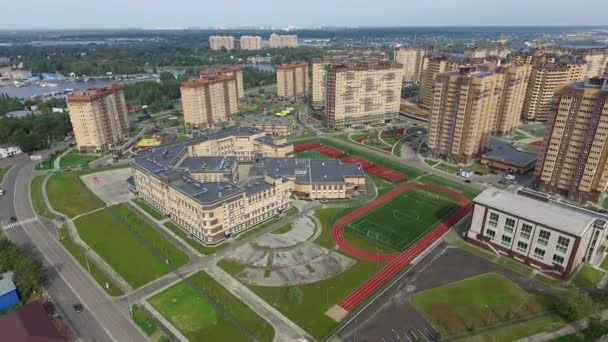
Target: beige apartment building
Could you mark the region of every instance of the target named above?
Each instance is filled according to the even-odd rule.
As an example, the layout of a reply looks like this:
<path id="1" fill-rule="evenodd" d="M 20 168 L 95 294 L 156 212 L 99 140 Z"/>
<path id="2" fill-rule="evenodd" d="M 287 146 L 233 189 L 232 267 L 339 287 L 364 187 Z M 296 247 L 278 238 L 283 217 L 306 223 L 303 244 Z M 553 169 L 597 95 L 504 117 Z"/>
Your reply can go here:
<path id="1" fill-rule="evenodd" d="M 240 49 L 243 50 L 261 50 L 262 48 L 262 38 L 259 36 L 241 36 L 240 39 Z"/>
<path id="2" fill-rule="evenodd" d="M 438 74 L 458 70 L 459 67 L 463 65 L 463 59 L 455 58 L 444 56 L 428 56 L 423 59 L 425 59 L 422 73 L 420 91 L 420 98 L 421 106 L 426 109 L 430 109 L 433 102 L 433 85 Z"/>
<path id="3" fill-rule="evenodd" d="M 294 47 L 298 47 L 298 36 L 296 35 L 282 35 L 274 34 L 275 33 L 271 34 L 269 40 L 270 48 L 275 48 Z"/>
<path id="4" fill-rule="evenodd" d="M 513 259 L 540 270 L 546 274 L 569 279 L 583 263 L 598 265 L 602 262 L 606 245 L 606 235 L 608 231 L 608 216 L 561 202 L 553 201 L 542 194 L 528 190 L 521 190 L 517 193 L 491 188 L 485 190 L 474 199 L 474 210 L 471 226 L 467 233 L 468 241 L 490 250 L 498 252 Z"/>
<path id="5" fill-rule="evenodd" d="M 231 66 L 220 67 L 207 69 L 200 71 L 200 78 L 212 78 L 220 76 L 232 76 L 235 78 L 237 89 L 237 96 L 240 100 L 244 95 L 244 91 L 243 70 L 240 66 L 236 65 L 229 65 Z"/>
<path id="6" fill-rule="evenodd" d="M 496 123 L 506 76 L 499 73 L 484 71 L 476 71 L 475 67 L 463 67 L 458 70 L 437 75 L 434 85 L 434 98 L 431 107 L 427 142 L 430 156 L 443 159 L 456 163 L 467 163 L 480 154 L 488 142 Z"/>
<path id="7" fill-rule="evenodd" d="M 532 65 L 524 65 L 510 64 L 512 65 L 499 66 L 495 68 L 490 68 L 491 71 L 504 75 L 504 82 L 502 85 L 502 93 L 497 112 L 497 116 L 493 130 L 493 134 L 504 135 L 511 134 L 521 123 L 521 114 L 523 107 L 529 80 L 531 73 Z"/>
<path id="8" fill-rule="evenodd" d="M 292 63 L 283 64 L 276 66 L 277 82 L 277 96 L 282 97 L 301 97 L 307 95 L 309 84 L 309 78 L 308 63 L 304 62 L 296 62 Z"/>
<path id="9" fill-rule="evenodd" d="M 481 59 L 491 57 L 506 58 L 510 54 L 511 50 L 506 47 L 507 46 L 501 45 L 490 47 L 475 47 L 468 49 L 464 50 L 464 57 L 468 58 Z"/>
<path id="10" fill-rule="evenodd" d="M 608 73 L 608 48 L 602 48 L 600 49 L 587 49 L 579 50 L 574 52 L 576 55 L 581 56 L 586 63 L 586 68 L 584 74 L 585 79 L 601 75 Z"/>
<path id="11" fill-rule="evenodd" d="M 533 65 L 522 112 L 522 116 L 525 120 L 532 121 L 547 121 L 549 116 L 553 96 L 556 90 L 570 82 L 584 79 L 584 75 L 586 67 L 586 63 L 581 58 L 570 56 L 566 56 L 555 59 L 555 62 Z"/>
<path id="12" fill-rule="evenodd" d="M 330 51 L 327 56 L 312 61 L 311 102 L 312 108 L 319 111 L 323 109 L 325 105 L 326 79 L 326 73 L 325 69 L 327 65 L 333 64 L 378 62 L 387 60 L 385 53 L 381 51 L 373 50 L 336 50 L 334 51 Z"/>
<path id="13" fill-rule="evenodd" d="M 547 129 L 535 171 L 541 191 L 563 195 L 570 199 L 577 201 L 598 201 L 603 193 L 607 191 L 608 173 L 607 163 L 608 159 L 608 143 L 606 137 L 608 133 L 608 76 L 590 78 L 585 82 L 575 82 L 563 87 L 556 92 L 550 112 Z"/>
<path id="14" fill-rule="evenodd" d="M 184 113 L 184 119 L 186 126 L 194 129 L 214 127 L 219 124 L 233 119 L 234 115 L 238 113 L 237 93 L 238 93 L 236 80 L 234 76 L 227 76 L 224 75 L 211 78 L 203 78 L 182 82 L 180 89 L 181 91 L 182 108 Z"/>
<path id="15" fill-rule="evenodd" d="M 223 48 L 230 51 L 235 49 L 235 38 L 232 36 L 210 36 L 209 39 L 209 45 L 211 50 L 220 50 Z"/>
<path id="16" fill-rule="evenodd" d="M 403 70 L 401 65 L 393 62 L 378 62 L 374 63 L 363 63 L 331 64 L 326 66 L 326 95 L 325 114 L 326 126 L 335 129 L 342 129 L 356 125 L 366 125 L 372 123 L 389 122 L 395 120 L 399 113 Z"/>
<path id="17" fill-rule="evenodd" d="M 423 48 L 401 47 L 394 50 L 394 60 L 403 66 L 403 83 L 419 83 L 422 77 L 422 72 L 424 64 L 424 58 L 427 51 Z"/>
<path id="18" fill-rule="evenodd" d="M 126 101 L 122 85 L 112 85 L 107 87 L 73 92 L 67 99 L 68 108 L 78 149 L 82 152 L 100 153 L 115 149 L 128 140 L 129 136 L 129 127 Z"/>

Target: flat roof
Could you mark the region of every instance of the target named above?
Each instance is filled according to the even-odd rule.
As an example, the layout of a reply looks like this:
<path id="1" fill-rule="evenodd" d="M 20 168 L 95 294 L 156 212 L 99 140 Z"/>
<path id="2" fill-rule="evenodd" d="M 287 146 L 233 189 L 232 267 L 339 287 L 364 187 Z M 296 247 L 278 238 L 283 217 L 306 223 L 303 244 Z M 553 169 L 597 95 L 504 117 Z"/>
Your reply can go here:
<path id="1" fill-rule="evenodd" d="M 257 161 L 252 167 L 249 174 L 254 177 L 268 176 L 278 178 L 283 178 L 294 179 L 300 183 L 337 183 L 344 182 L 344 178 L 349 177 L 364 177 L 365 175 L 359 164 L 344 163 L 339 160 L 335 159 L 312 160 L 306 159 L 299 159 L 292 157 L 264 157 Z"/>
<path id="2" fill-rule="evenodd" d="M 290 126 L 294 124 L 294 120 L 293 117 L 289 117 L 269 116 L 262 116 L 253 115 L 249 116 L 246 116 L 241 122 L 247 125 L 285 125 Z"/>
<path id="3" fill-rule="evenodd" d="M 13 281 L 13 272 L 7 272 L 3 274 L 0 274 L 0 296 L 4 295 L 13 291 L 17 289 Z"/>
<path id="4" fill-rule="evenodd" d="M 490 137 L 489 144 L 490 151 L 482 155 L 482 158 L 490 159 L 503 162 L 521 167 L 525 167 L 537 161 L 538 157 L 536 154 L 516 149 L 508 140 L 498 137 Z"/>
<path id="5" fill-rule="evenodd" d="M 191 172 L 197 173 L 197 172 L 220 173 L 230 173 L 232 169 L 236 164 L 236 157 L 230 156 L 205 156 L 201 157 L 186 157 L 178 166 L 181 168 L 187 168 Z"/>
<path id="6" fill-rule="evenodd" d="M 187 195 L 191 198 L 202 204 L 211 204 L 223 199 L 229 198 L 244 192 L 244 189 L 233 183 L 227 182 L 202 182 L 198 181 L 184 173 L 175 178 L 168 184 Z"/>
<path id="7" fill-rule="evenodd" d="M 121 84 L 113 84 L 108 86 L 100 88 L 91 88 L 87 90 L 81 91 L 75 91 L 67 97 L 68 102 L 89 102 L 100 98 L 121 90 L 124 88 Z"/>
<path id="8" fill-rule="evenodd" d="M 494 188 L 490 188 L 485 190 L 474 199 L 474 202 L 483 205 L 500 210 L 518 217 L 535 222 L 545 227 L 554 229 L 577 236 L 582 236 L 590 226 L 592 226 L 597 221 L 603 228 L 608 220 L 608 216 L 561 202 L 557 202 L 550 200 L 544 201 L 521 195 L 511 192 Z"/>

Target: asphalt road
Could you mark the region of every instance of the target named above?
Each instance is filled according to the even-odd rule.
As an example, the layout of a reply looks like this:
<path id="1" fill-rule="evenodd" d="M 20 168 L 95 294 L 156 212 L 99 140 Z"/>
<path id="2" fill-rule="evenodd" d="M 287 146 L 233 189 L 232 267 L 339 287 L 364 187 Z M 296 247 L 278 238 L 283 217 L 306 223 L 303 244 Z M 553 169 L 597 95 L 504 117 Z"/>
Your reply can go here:
<path id="1" fill-rule="evenodd" d="M 19 224 L 11 226 L 4 232 L 12 241 L 40 255 L 48 272 L 48 280 L 44 287 L 50 297 L 80 341 L 143 341 L 147 340 L 133 324 L 125 307 L 120 307 L 96 285 L 92 279 L 72 258 L 65 250 L 57 239 L 57 228 L 50 222 L 37 219 L 30 202 L 29 187 L 35 162 L 30 161 L 26 154 L 0 162 L 0 166 L 9 162 L 14 164 L 7 176 L 2 187 L 6 194 L 0 198 L 0 226 L 4 227 L 8 225 L 10 216 L 17 216 Z M 74 303 L 82 303 L 86 309 L 82 312 L 77 314 L 72 307 Z"/>

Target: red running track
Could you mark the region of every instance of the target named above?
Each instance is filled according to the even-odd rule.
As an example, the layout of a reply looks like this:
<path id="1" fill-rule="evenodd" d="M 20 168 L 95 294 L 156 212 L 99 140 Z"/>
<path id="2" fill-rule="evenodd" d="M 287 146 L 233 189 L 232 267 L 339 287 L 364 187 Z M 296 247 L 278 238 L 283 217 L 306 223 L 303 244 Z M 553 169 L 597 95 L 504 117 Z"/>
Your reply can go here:
<path id="1" fill-rule="evenodd" d="M 332 228 L 332 236 L 337 245 L 348 253 L 358 258 L 371 261 L 383 261 L 389 263 L 360 287 L 354 291 L 338 305 L 345 310 L 350 312 L 362 303 L 406 266 L 446 233 L 452 226 L 456 224 L 471 212 L 472 206 L 469 200 L 460 193 L 441 186 L 414 184 L 408 184 L 396 188 L 366 205 L 359 208 L 338 220 Z M 366 251 L 353 246 L 344 238 L 344 231 L 347 225 L 403 193 L 415 189 L 423 189 L 442 193 L 458 199 L 461 205 L 459 209 L 444 220 L 423 237 L 403 252 L 390 254 L 379 254 Z"/>

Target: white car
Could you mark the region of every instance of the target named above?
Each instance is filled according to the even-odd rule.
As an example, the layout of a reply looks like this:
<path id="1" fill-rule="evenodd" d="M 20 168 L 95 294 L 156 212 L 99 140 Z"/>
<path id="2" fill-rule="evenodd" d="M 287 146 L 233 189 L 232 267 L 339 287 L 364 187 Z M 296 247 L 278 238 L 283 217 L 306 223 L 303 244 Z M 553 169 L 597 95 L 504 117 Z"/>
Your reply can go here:
<path id="1" fill-rule="evenodd" d="M 4 194 L 4 190 L 0 189 L 0 196 L 3 196 Z"/>
<path id="2" fill-rule="evenodd" d="M 510 180 L 511 181 L 516 179 L 515 175 L 509 174 L 508 174 L 503 177 L 507 180 Z"/>

